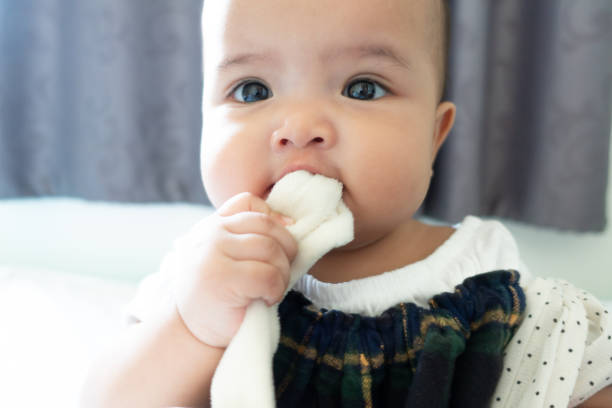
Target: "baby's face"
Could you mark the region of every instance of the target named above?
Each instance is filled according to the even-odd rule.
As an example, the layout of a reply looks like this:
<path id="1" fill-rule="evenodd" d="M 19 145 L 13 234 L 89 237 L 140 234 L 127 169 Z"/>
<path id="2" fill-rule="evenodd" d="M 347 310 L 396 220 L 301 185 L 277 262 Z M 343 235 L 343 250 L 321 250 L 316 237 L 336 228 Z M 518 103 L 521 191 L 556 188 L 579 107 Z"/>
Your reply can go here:
<path id="1" fill-rule="evenodd" d="M 432 0 L 210 0 L 205 3 L 203 22 L 204 32 L 204 74 L 202 174 L 209 198 L 216 207 L 236 194 L 245 191 L 265 198 L 275 182 L 291 170 L 304 169 L 340 180 L 346 186 L 342 197 L 355 216 L 356 246 L 378 239 L 411 218 L 421 203 L 428 189 L 433 159 L 453 120 L 455 107 L 449 103 L 438 104 L 439 83 L 433 48 L 436 44 L 432 39 Z"/>

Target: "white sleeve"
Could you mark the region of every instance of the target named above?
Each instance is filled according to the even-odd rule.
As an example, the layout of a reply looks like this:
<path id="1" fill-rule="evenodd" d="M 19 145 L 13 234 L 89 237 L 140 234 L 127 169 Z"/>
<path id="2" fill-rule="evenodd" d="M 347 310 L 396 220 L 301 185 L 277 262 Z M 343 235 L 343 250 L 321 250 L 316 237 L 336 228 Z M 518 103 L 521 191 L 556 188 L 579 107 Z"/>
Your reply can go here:
<path id="1" fill-rule="evenodd" d="M 535 278 L 525 287 L 526 307 L 524 319 L 505 350 L 504 367 L 492 401 L 492 407 L 574 407 L 610 383 L 612 375 L 612 343 L 608 315 L 598 301 L 591 295 L 562 280 Z"/>
<path id="2" fill-rule="evenodd" d="M 588 332 L 586 340 L 586 347 L 579 371 L 579 375 L 572 394 L 570 402 L 570 406 L 575 406 L 581 403 L 606 386 L 612 384 L 612 327 L 610 317 L 610 311 L 605 308 L 600 302 L 584 290 L 576 294 L 583 304 L 588 322 Z"/>
<path id="3" fill-rule="evenodd" d="M 138 287 L 136 294 L 126 306 L 123 315 L 123 320 L 126 325 L 137 323 L 147 320 L 160 311 L 165 310 L 174 306 L 174 302 L 171 290 L 171 273 L 173 269 L 171 265 L 172 259 L 170 253 L 163 258 L 158 271 L 143 278 Z"/>

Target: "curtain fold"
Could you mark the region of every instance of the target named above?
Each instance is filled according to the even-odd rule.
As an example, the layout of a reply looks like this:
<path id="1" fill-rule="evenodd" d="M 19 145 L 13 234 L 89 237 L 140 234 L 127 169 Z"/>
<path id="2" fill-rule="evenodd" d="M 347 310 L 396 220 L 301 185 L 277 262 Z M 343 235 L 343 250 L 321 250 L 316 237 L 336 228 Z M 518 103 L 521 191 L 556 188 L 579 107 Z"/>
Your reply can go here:
<path id="1" fill-rule="evenodd" d="M 456 123 L 437 160 L 431 190 L 424 207 L 425 214 L 453 222 L 459 221 L 467 214 L 498 216 L 539 225 L 566 229 L 600 231 L 605 227 L 605 197 L 607 185 L 612 89 L 612 3 L 608 0 L 555 0 L 521 1 L 457 0 L 452 2 L 452 36 L 447 95 L 458 107 Z"/>
<path id="2" fill-rule="evenodd" d="M 88 199 L 144 202 L 151 201 L 180 201 L 207 202 L 199 175 L 199 145 L 201 122 L 200 0 L 161 1 L 157 0 L 0 0 L 0 109 L 0 198 L 23 196 L 54 195 L 75 196 Z"/>
<path id="3" fill-rule="evenodd" d="M 0 198 L 47 195 L 73 196 L 87 199 L 135 202 L 166 201 L 207 202 L 199 176 L 200 103 L 202 90 L 200 20 L 202 0 L 0 0 Z M 605 193 L 607 185 L 612 85 L 612 2 L 608 0 L 451 0 L 452 39 L 447 97 L 458 105 L 457 124 L 439 154 L 431 189 L 421 212 L 454 223 L 468 214 L 499 216 L 535 224 L 577 230 L 599 231 L 605 227 Z"/>

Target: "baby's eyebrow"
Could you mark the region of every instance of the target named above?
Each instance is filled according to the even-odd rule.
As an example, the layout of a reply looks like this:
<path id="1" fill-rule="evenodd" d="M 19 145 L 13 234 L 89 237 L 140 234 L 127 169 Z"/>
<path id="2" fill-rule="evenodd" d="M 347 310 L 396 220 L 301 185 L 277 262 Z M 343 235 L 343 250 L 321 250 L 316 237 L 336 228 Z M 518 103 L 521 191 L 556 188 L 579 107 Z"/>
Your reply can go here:
<path id="1" fill-rule="evenodd" d="M 335 59 L 347 57 L 358 59 L 366 58 L 370 57 L 388 60 L 390 62 L 403 68 L 410 69 L 411 67 L 409 62 L 403 58 L 391 47 L 380 44 L 369 44 L 365 45 L 347 46 L 334 48 L 324 53 L 321 58 L 322 62 L 328 63 Z"/>
<path id="2" fill-rule="evenodd" d="M 217 71 L 226 71 L 235 66 L 243 65 L 247 65 L 254 62 L 259 61 L 272 61 L 276 59 L 272 54 L 267 52 L 265 53 L 243 53 L 228 57 L 222 60 L 222 61 L 217 67 Z"/>
<path id="3" fill-rule="evenodd" d="M 378 44 L 369 44 L 367 45 L 345 46 L 332 48 L 321 54 L 320 59 L 322 63 L 329 63 L 337 59 L 349 57 L 354 59 L 371 58 L 377 58 L 387 60 L 395 65 L 407 69 L 411 68 L 410 64 L 390 47 Z M 217 67 L 217 71 L 226 71 L 235 66 L 246 65 L 256 62 L 278 62 L 278 56 L 271 52 L 256 53 L 246 52 L 225 58 Z"/>

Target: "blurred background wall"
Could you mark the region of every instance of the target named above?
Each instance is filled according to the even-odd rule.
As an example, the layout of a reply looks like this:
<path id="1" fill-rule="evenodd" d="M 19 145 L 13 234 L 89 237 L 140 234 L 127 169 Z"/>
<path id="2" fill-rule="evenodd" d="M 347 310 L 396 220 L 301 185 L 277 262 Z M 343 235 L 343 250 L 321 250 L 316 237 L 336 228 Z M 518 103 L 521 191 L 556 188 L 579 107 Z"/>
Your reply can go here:
<path id="1" fill-rule="evenodd" d="M 201 78 L 200 0 L 0 0 L 0 200 L 0 263 L 21 262 L 80 271 L 85 263 L 89 273 L 134 280 L 153 270 L 173 239 L 209 210 L 200 206 L 207 202 L 199 176 L 199 158 Z M 503 219 L 514 233 L 534 274 L 564 277 L 602 296 L 612 298 L 612 229 L 606 222 L 612 213 L 609 168 L 612 88 L 612 2 L 608 0 L 450 0 L 452 41 L 449 62 L 447 97 L 458 104 L 458 120 L 437 162 L 432 187 L 422 214 L 447 222 L 459 222 L 467 213 Z M 88 200 L 84 202 L 65 201 L 64 197 Z"/>
<path id="2" fill-rule="evenodd" d="M 0 198 L 32 196 L 67 196 L 125 202 L 207 202 L 199 177 L 200 94 L 202 89 L 200 23 L 202 0 L 88 0 L 0 0 L 0 154 Z M 422 213 L 451 222 L 458 222 L 467 214 L 498 216 L 538 225 L 585 231 L 601 231 L 605 226 L 605 192 L 607 185 L 612 73 L 612 3 L 608 0 L 501 0 L 449 0 L 451 37 L 446 97 L 458 105 L 457 123 L 439 155 L 430 192 Z"/>
<path id="3" fill-rule="evenodd" d="M 612 226 L 609 222 L 602 233 L 578 233 L 550 228 L 543 228 L 513 221 L 504 220 L 505 224 L 516 238 L 522 255 L 531 272 L 539 276 L 556 277 L 564 279 L 604 299 L 612 300 Z M 612 166 L 608 171 L 608 180 L 606 204 L 606 217 L 608 221 L 612 216 Z M 609 153 L 612 157 L 612 148 Z"/>
<path id="4" fill-rule="evenodd" d="M 200 24 L 201 0 L 0 0 L 0 198 L 36 196 L 69 196 L 89 199 L 128 202 L 157 202 L 180 201 L 205 203 L 206 199 L 199 176 L 199 143 L 201 123 L 200 103 L 202 86 Z"/>

